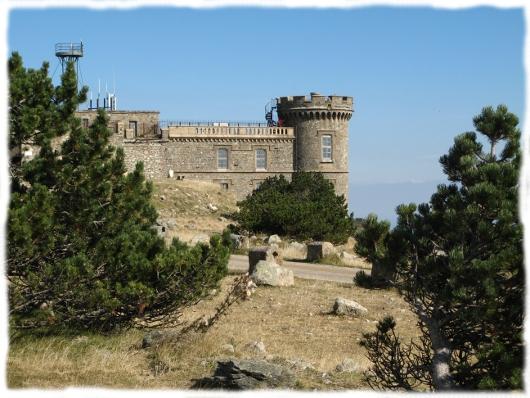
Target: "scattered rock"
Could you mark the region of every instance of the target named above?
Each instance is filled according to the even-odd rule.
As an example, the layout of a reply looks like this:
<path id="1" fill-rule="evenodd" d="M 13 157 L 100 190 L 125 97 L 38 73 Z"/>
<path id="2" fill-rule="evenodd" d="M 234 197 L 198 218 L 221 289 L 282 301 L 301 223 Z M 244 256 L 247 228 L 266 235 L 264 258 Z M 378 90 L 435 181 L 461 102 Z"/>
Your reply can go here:
<path id="1" fill-rule="evenodd" d="M 190 243 L 193 246 L 199 243 L 203 243 L 204 244 L 209 245 L 210 238 L 209 237 L 207 234 L 201 233 L 202 234 L 198 234 L 193 237 Z"/>
<path id="2" fill-rule="evenodd" d="M 348 300 L 343 298 L 336 298 L 333 308 L 333 313 L 337 315 L 361 316 L 367 313 L 368 311 L 367 309 L 358 303 L 352 300 Z"/>
<path id="3" fill-rule="evenodd" d="M 283 251 L 279 246 L 278 244 L 274 243 L 272 244 L 270 244 L 270 248 L 272 251 L 273 258 L 275 263 L 279 264 L 279 265 L 283 264 Z"/>
<path id="4" fill-rule="evenodd" d="M 266 354 L 266 350 L 265 345 L 262 341 L 255 341 L 250 343 L 246 346 L 248 350 L 256 354 Z"/>
<path id="5" fill-rule="evenodd" d="M 274 252 L 272 248 L 264 246 L 265 247 L 254 247 L 249 250 L 249 274 L 253 273 L 257 264 L 261 260 L 269 261 L 271 262 L 275 262 Z"/>
<path id="6" fill-rule="evenodd" d="M 358 256 L 349 253 L 345 251 L 342 251 L 339 256 L 340 260 L 341 260 L 342 264 L 347 265 L 354 265 L 356 264 L 358 260 Z"/>
<path id="7" fill-rule="evenodd" d="M 336 371 L 339 372 L 355 372 L 357 369 L 357 364 L 353 359 L 349 358 L 345 358 L 341 363 L 336 366 Z"/>
<path id="8" fill-rule="evenodd" d="M 218 216 L 218 221 L 223 222 L 227 222 L 227 219 L 224 217 L 220 216 L 219 218 Z"/>
<path id="9" fill-rule="evenodd" d="M 294 276 L 292 271 L 282 267 L 275 263 L 270 261 L 260 260 L 257 264 L 250 278 L 258 285 L 281 286 L 290 286 L 294 285 Z"/>
<path id="10" fill-rule="evenodd" d="M 311 262 L 318 261 L 325 257 L 331 256 L 337 253 L 332 243 L 328 242 L 310 242 L 307 247 L 307 260 Z"/>
<path id="11" fill-rule="evenodd" d="M 292 242 L 291 242 L 285 247 L 283 251 L 283 255 L 285 258 L 302 260 L 306 259 L 307 255 L 307 247 L 305 244 L 294 241 Z"/>
<path id="12" fill-rule="evenodd" d="M 247 236 L 243 236 L 241 240 L 241 249 L 246 249 L 247 251 L 250 247 L 250 240 Z"/>
<path id="13" fill-rule="evenodd" d="M 322 255 L 325 257 L 331 256 L 336 254 L 336 250 L 332 243 L 328 242 L 322 242 Z"/>
<path id="14" fill-rule="evenodd" d="M 226 353 L 234 353 L 235 351 L 234 346 L 231 344 L 225 344 L 221 346 L 221 350 Z"/>
<path id="15" fill-rule="evenodd" d="M 281 238 L 276 234 L 272 235 L 268 238 L 268 243 L 271 244 L 278 244 L 282 242 Z"/>
<path id="16" fill-rule="evenodd" d="M 169 218 L 166 223 L 169 230 L 170 229 L 175 229 L 177 225 L 177 223 L 175 219 L 173 218 Z"/>
<path id="17" fill-rule="evenodd" d="M 300 358 L 296 358 L 288 360 L 287 359 L 287 363 L 293 368 L 300 371 L 303 371 L 307 369 L 315 370 L 314 366 L 310 363 Z"/>
<path id="18" fill-rule="evenodd" d="M 207 207 L 209 207 L 207 208 L 213 212 L 216 212 L 218 209 L 219 208 L 211 203 L 208 203 Z"/>
<path id="19" fill-rule="evenodd" d="M 226 361 L 218 361 L 218 365 L 213 376 L 194 381 L 193 388 L 204 388 L 213 389 L 217 388 L 235 390 L 265 389 L 276 388 L 293 388 L 295 381 L 294 374 L 281 366 L 262 360 L 239 360 L 234 359 Z"/>
<path id="20" fill-rule="evenodd" d="M 230 235 L 230 239 L 235 249 L 240 249 L 242 245 L 242 243 L 243 237 L 240 235 L 231 233 Z"/>
<path id="21" fill-rule="evenodd" d="M 346 242 L 346 247 L 351 250 L 354 250 L 356 245 L 356 241 L 355 238 L 351 237 L 348 237 L 347 244 Z"/>
<path id="22" fill-rule="evenodd" d="M 163 333 L 157 330 L 153 330 L 148 332 L 144 335 L 142 342 L 142 348 L 146 348 L 154 346 L 159 344 L 163 341 L 164 337 Z"/>

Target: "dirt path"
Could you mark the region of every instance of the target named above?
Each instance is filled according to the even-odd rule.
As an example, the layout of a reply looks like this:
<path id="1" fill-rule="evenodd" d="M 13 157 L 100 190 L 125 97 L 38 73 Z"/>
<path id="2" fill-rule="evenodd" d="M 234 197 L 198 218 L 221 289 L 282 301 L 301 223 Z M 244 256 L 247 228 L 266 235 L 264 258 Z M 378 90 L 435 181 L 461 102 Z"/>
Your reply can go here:
<path id="1" fill-rule="evenodd" d="M 361 270 L 360 268 L 343 267 L 330 265 L 319 264 L 287 261 L 284 260 L 282 265 L 287 268 L 293 271 L 295 277 L 306 279 L 320 280 L 347 283 L 353 283 L 353 278 L 357 272 Z M 243 272 L 248 271 L 249 264 L 248 261 L 248 256 L 242 255 L 231 255 L 229 262 L 229 270 Z M 369 271 L 364 270 L 365 272 L 369 273 Z"/>

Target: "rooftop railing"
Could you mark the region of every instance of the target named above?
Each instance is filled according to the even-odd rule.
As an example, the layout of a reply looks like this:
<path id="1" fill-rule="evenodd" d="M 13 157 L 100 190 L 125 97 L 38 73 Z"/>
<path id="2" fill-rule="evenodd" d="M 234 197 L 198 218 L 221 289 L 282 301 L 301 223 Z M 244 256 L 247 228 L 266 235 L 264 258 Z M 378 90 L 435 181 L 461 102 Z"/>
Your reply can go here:
<path id="1" fill-rule="evenodd" d="M 81 43 L 57 43 L 55 46 L 55 52 L 56 56 L 61 56 L 82 57 L 83 55 L 83 44 Z"/>
<path id="2" fill-rule="evenodd" d="M 212 127 L 267 127 L 267 121 L 185 121 L 163 120 L 159 122 L 161 127 L 178 126 L 201 127 L 199 126 Z"/>

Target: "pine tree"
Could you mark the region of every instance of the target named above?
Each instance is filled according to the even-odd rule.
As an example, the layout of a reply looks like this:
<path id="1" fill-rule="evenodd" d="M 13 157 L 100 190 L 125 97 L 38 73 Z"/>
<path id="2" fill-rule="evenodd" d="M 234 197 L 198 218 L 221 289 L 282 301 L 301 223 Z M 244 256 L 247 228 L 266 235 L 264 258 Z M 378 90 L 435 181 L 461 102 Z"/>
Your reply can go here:
<path id="1" fill-rule="evenodd" d="M 240 211 L 236 218 L 242 228 L 249 231 L 283 235 L 301 239 L 325 240 L 337 243 L 341 243 L 354 233 L 353 215 L 348 215 L 347 204 L 344 196 L 337 196 L 331 182 L 325 179 L 321 173 L 311 172 L 295 172 L 290 183 L 283 175 L 268 178 L 244 200 L 238 203 Z"/>
<path id="2" fill-rule="evenodd" d="M 485 152 L 476 132 L 468 132 L 456 137 L 453 147 L 439 160 L 451 183 L 440 185 L 428 204 L 398 206 L 398 225 L 391 231 L 388 240 L 386 260 L 395 262 L 401 290 L 420 317 L 425 340 L 429 342 L 424 348 L 428 351 L 432 348 L 431 376 L 434 389 L 522 389 L 523 344 L 522 340 L 524 277 L 522 250 L 522 228 L 518 215 L 518 173 L 520 162 L 518 119 L 503 106 L 495 108 L 487 107 L 473 120 L 477 131 L 483 135 L 489 147 Z M 373 347 L 377 332 L 366 336 L 365 345 Z"/>
<path id="3" fill-rule="evenodd" d="M 226 274 L 229 253 L 219 237 L 211 238 L 210 247 L 201 245 L 191 248 L 175 240 L 168 248 L 153 227 L 158 215 L 150 201 L 153 185 L 145 181 L 142 164 L 138 163 L 134 171 L 126 173 L 123 150 L 109 146 L 108 117 L 101 109 L 90 129 L 83 128 L 74 113 L 86 90 L 78 92 L 73 64 L 68 64 L 61 85 L 53 90 L 55 105 L 51 111 L 33 108 L 37 119 L 51 114 L 53 132 L 43 133 L 39 152 L 34 159 L 20 165 L 20 189 L 12 193 L 8 223 L 8 269 L 11 324 L 15 328 L 58 327 L 89 328 L 93 330 L 111 330 L 118 326 L 130 326 L 136 317 L 160 321 L 204 296 Z M 52 138 L 68 132 L 66 140 L 56 150 L 52 144 Z M 26 75 L 19 71 L 11 76 L 13 87 L 21 86 L 17 79 Z M 11 115 L 14 125 L 22 125 L 16 113 Z"/>

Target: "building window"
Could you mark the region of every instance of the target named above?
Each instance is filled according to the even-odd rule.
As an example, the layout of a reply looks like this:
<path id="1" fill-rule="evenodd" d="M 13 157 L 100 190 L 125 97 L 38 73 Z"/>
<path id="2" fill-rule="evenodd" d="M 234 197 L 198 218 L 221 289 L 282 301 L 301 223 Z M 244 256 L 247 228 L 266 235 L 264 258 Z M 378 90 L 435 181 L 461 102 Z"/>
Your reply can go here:
<path id="1" fill-rule="evenodd" d="M 228 149 L 224 148 L 218 148 L 217 153 L 217 168 L 220 170 L 227 170 L 228 168 Z"/>
<path id="2" fill-rule="evenodd" d="M 220 183 L 220 186 L 222 190 L 228 191 L 229 187 L 229 184 L 225 182 L 221 182 L 223 183 Z"/>
<path id="3" fill-rule="evenodd" d="M 86 129 L 88 129 L 89 125 L 89 119 L 87 118 L 83 118 L 82 121 L 82 127 Z"/>
<path id="4" fill-rule="evenodd" d="M 137 121 L 129 121 L 129 129 L 132 129 L 133 131 L 133 136 L 136 137 L 137 135 Z"/>
<path id="5" fill-rule="evenodd" d="M 323 135 L 322 138 L 322 161 L 327 162 L 331 162 L 332 160 L 332 136 L 330 135 Z"/>
<path id="6" fill-rule="evenodd" d="M 261 170 L 266 170 L 267 166 L 267 153 L 265 149 L 257 149 L 255 153 L 256 159 L 256 169 Z"/>

